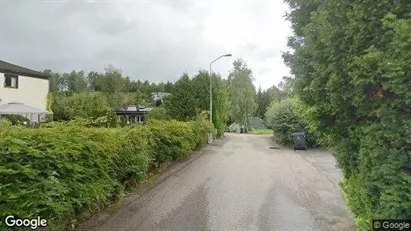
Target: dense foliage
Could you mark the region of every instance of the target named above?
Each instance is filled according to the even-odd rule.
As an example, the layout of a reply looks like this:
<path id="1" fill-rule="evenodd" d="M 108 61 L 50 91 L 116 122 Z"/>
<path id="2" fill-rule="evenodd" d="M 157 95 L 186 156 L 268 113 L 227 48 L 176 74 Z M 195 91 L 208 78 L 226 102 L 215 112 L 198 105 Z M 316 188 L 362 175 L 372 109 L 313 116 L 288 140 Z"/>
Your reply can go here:
<path id="1" fill-rule="evenodd" d="M 210 104 L 209 97 L 210 75 L 205 71 L 201 71 L 191 79 L 186 72 L 175 84 L 171 96 L 164 102 L 164 106 L 167 110 L 169 116 L 174 119 L 184 121 L 188 121 L 193 119 L 203 111 L 209 111 Z M 223 135 L 225 126 L 229 116 L 229 104 L 230 104 L 227 86 L 220 76 L 213 74 L 212 78 L 213 98 L 213 124 L 217 131 L 217 135 Z"/>
<path id="2" fill-rule="evenodd" d="M 296 105 L 295 99 L 289 98 L 277 103 L 277 102 L 272 103 L 266 113 L 267 123 L 272 128 L 274 135 L 274 139 L 281 144 L 286 145 L 291 145 L 293 140 L 292 137 L 292 133 L 297 132 L 304 132 L 304 127 L 300 119 L 297 114 L 295 109 Z"/>
<path id="3" fill-rule="evenodd" d="M 169 120 L 170 118 L 167 111 L 164 107 L 155 107 L 157 108 L 152 108 L 148 114 L 145 117 L 146 120 Z"/>
<path id="4" fill-rule="evenodd" d="M 229 121 L 230 111 L 230 103 L 231 101 L 229 93 L 229 86 L 222 80 L 221 76 L 213 74 L 212 85 L 213 83 L 213 113 L 212 117 L 213 121 L 213 125 L 214 125 L 218 136 L 222 136 L 225 130 L 228 119 Z"/>
<path id="5" fill-rule="evenodd" d="M 210 124 L 203 119 L 198 119 L 188 123 L 172 121 L 168 122 L 153 120 L 145 126 L 133 126 L 119 129 L 113 128 L 92 128 L 84 127 L 81 123 L 63 124 L 54 123 L 54 125 L 46 128 L 32 129 L 17 127 L 10 127 L 2 121 L 0 132 L 0 216 L 3 217 L 7 214 L 14 214 L 19 217 L 38 217 L 47 218 L 52 227 L 66 225 L 75 221 L 74 219 L 87 217 L 95 209 L 119 197 L 129 182 L 143 180 L 149 170 L 155 169 L 167 160 L 173 160 L 187 156 L 190 152 L 202 146 L 207 139 L 207 135 L 211 130 Z"/>
<path id="6" fill-rule="evenodd" d="M 265 114 L 268 108 L 272 102 L 278 102 L 281 97 L 281 91 L 278 87 L 274 86 L 271 87 L 266 90 L 265 91 L 261 89 L 261 85 L 256 94 L 255 101 L 257 105 L 257 110 L 256 108 L 255 116 L 256 116 L 262 119 L 265 119 Z"/>
<path id="7" fill-rule="evenodd" d="M 411 2 L 407 0 L 388 1 L 384 0 L 346 1 L 300 0 L 287 0 L 292 10 L 288 17 L 294 29 L 294 36 L 290 38 L 289 45 L 293 51 L 284 55 L 285 60 L 290 66 L 296 78 L 295 89 L 305 108 L 305 118 L 311 130 L 321 137 L 323 142 L 332 147 L 339 166 L 343 170 L 344 180 L 342 186 L 348 206 L 354 214 L 358 225 L 368 230 L 372 218 L 411 218 L 411 128 L 411 94 L 409 90 L 411 83 Z"/>
<path id="8" fill-rule="evenodd" d="M 252 71 L 243 60 L 239 59 L 233 62 L 233 68 L 230 72 L 228 77 L 230 98 L 231 100 L 230 115 L 233 121 L 237 123 L 241 126 L 245 126 L 246 128 L 250 128 L 249 122 L 249 118 L 254 115 L 257 108 L 257 105 L 255 101 L 255 97 L 256 93 L 255 88 L 253 84 L 253 78 Z"/>
<path id="9" fill-rule="evenodd" d="M 60 94 L 55 96 L 56 101 L 52 106 L 52 110 L 54 114 L 54 120 L 72 120 L 76 118 L 97 118 L 103 116 L 105 116 L 108 112 L 113 110 L 109 104 L 106 96 L 99 92 L 86 92 L 82 93 L 73 94 L 69 96 L 65 94 Z"/>
<path id="10" fill-rule="evenodd" d="M 9 114 L 11 115 L 0 115 L 0 118 L 3 119 L 7 120 L 13 125 L 20 125 L 25 126 L 30 124 L 30 120 L 24 116 L 20 115 L 13 115 Z"/>
<path id="11" fill-rule="evenodd" d="M 69 73 L 54 73 L 49 70 L 44 71 L 51 76 L 50 86 L 51 92 L 48 98 L 48 106 L 53 112 L 53 119 L 59 121 L 67 121 L 79 118 L 91 120 L 106 116 L 109 110 L 126 105 L 143 104 L 153 107 L 164 107 L 164 109 L 155 110 L 149 116 L 161 119 L 170 118 L 182 121 L 188 121 L 193 119 L 202 111 L 209 111 L 209 91 L 210 77 L 208 72 L 203 70 L 191 78 L 185 72 L 175 84 L 170 82 L 155 84 L 147 81 L 133 80 L 127 76 L 123 76 L 121 69 L 108 65 L 104 73 L 92 72 L 86 74 L 84 71 L 73 71 Z M 222 136 L 228 122 L 234 122 L 235 118 L 239 118 L 238 113 L 234 114 L 231 105 L 237 105 L 236 108 L 241 107 L 235 100 L 244 93 L 248 96 L 246 100 L 251 100 L 246 111 L 247 115 L 253 116 L 257 106 L 254 97 L 255 91 L 252 81 L 251 71 L 242 60 L 237 60 L 237 69 L 233 69 L 228 82 L 219 75 L 213 74 L 212 78 L 213 96 L 213 123 L 216 129 L 217 136 Z M 258 105 L 258 115 L 263 118 L 265 110 L 271 101 L 279 98 L 279 88 L 273 87 L 261 93 L 261 97 L 256 98 Z M 161 102 L 155 101 L 152 95 L 153 92 L 165 92 L 172 93 L 171 97 L 164 98 Z"/>
<path id="12" fill-rule="evenodd" d="M 169 98 L 165 104 L 165 106 L 170 115 L 174 119 L 182 121 L 188 121 L 193 119 L 197 114 L 196 103 L 196 99 L 194 95 L 196 90 L 189 77 L 187 73 L 184 73 L 181 77 L 175 84 L 174 90 Z"/>
<path id="13" fill-rule="evenodd" d="M 104 73 L 99 73 L 93 71 L 87 74 L 83 71 L 73 71 L 69 73 L 54 73 L 49 70 L 43 71 L 47 74 L 51 76 L 50 83 L 50 93 L 47 99 L 47 107 L 54 112 L 54 120 L 71 120 L 75 116 L 79 116 L 87 119 L 89 115 L 90 110 L 101 111 L 102 108 L 98 108 L 91 101 L 90 104 L 84 102 L 84 99 L 92 98 L 93 102 L 99 101 L 102 102 L 102 107 L 108 106 L 112 109 L 126 105 L 141 104 L 145 104 L 151 106 L 155 106 L 155 102 L 152 96 L 152 92 L 171 92 L 175 86 L 171 82 L 154 84 L 148 81 L 142 82 L 139 80 L 133 81 L 129 76 L 123 76 L 121 69 L 118 69 L 111 65 L 108 65 Z M 70 109 L 69 110 L 68 105 L 80 105 Z M 83 109 L 88 110 L 89 112 L 82 112 Z M 92 117 L 96 117 L 93 113 Z"/>

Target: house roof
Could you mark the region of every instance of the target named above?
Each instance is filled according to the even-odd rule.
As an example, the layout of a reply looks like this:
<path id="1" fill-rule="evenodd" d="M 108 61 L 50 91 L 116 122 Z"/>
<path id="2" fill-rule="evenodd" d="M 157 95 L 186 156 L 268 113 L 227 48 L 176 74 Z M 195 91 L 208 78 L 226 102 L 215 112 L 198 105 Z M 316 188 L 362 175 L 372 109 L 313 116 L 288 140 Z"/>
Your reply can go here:
<path id="1" fill-rule="evenodd" d="M 49 76 L 46 74 L 36 71 L 23 67 L 13 64 L 0 60 L 0 72 L 5 73 L 21 75 L 31 77 L 46 79 L 49 79 Z"/>
<path id="2" fill-rule="evenodd" d="M 254 129 L 262 129 L 266 128 L 264 124 L 264 120 L 258 117 L 249 117 L 249 125 Z M 239 124 L 234 122 L 229 127 L 230 130 L 235 130 L 239 128 L 240 128 L 240 126 Z"/>
<path id="3" fill-rule="evenodd" d="M 151 109 L 144 105 L 129 105 L 124 107 L 115 109 L 115 113 L 119 115 L 133 115 L 144 114 L 151 110 Z"/>
<path id="4" fill-rule="evenodd" d="M 257 129 L 262 129 L 266 128 L 264 124 L 264 120 L 258 117 L 250 117 L 249 122 L 252 128 Z"/>
<path id="5" fill-rule="evenodd" d="M 0 105 L 0 115 L 11 114 L 48 114 L 48 112 L 40 109 L 29 106 L 19 102 L 11 102 L 9 103 Z"/>

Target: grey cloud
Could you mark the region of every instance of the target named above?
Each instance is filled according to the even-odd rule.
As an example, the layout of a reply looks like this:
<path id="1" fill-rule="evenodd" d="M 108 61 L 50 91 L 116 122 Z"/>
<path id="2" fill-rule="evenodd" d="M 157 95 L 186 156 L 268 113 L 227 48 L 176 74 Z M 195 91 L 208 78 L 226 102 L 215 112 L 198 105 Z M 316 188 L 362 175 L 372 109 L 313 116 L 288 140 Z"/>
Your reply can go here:
<path id="1" fill-rule="evenodd" d="M 2 1 L 2 6 L 0 10 L 1 19 L 0 48 L 0 59 L 38 70 L 50 69 L 57 72 L 65 72 L 73 70 L 103 71 L 105 66 L 109 63 L 122 70 L 125 75 L 143 80 L 156 81 L 177 80 L 185 70 L 193 75 L 200 69 L 208 69 L 210 61 L 222 54 L 229 52 L 234 54 L 232 58 L 214 64 L 213 71 L 220 71 L 223 76 L 227 74 L 232 62 L 236 58 L 244 58 L 247 62 L 253 57 L 263 60 L 277 54 L 275 50 L 261 50 L 261 45 L 251 40 L 243 46 L 228 51 L 221 45 L 216 45 L 202 37 L 202 32 L 205 26 L 205 19 L 212 13 L 212 7 L 219 9 L 217 4 L 205 4 L 185 1 L 175 2 L 171 1 L 137 2 L 94 1 L 90 2 L 74 1 L 55 1 Z"/>
<path id="2" fill-rule="evenodd" d="M 281 51 L 277 49 L 273 48 L 269 48 L 267 49 L 261 50 L 258 55 L 258 57 L 260 61 L 264 61 L 268 59 L 281 56 Z"/>
<path id="3" fill-rule="evenodd" d="M 200 33 L 199 28 L 194 27 L 189 30 L 182 27 L 178 23 L 162 24 L 167 18 L 163 18 L 158 15 L 151 16 L 151 12 L 144 12 L 143 8 L 135 13 L 141 15 L 141 20 L 128 20 L 121 11 L 112 4 L 102 3 L 82 3 L 77 2 L 45 3 L 24 3 L 5 2 L 1 14 L 3 14 L 0 56 L 1 59 L 36 69 L 51 69 L 55 71 L 69 71 L 73 69 L 84 69 L 102 71 L 105 66 L 110 63 L 123 70 L 124 74 L 153 81 L 176 80 L 184 70 L 193 71 L 203 67 L 203 61 L 198 56 L 216 48 L 211 48 L 198 37 Z M 191 4 L 169 3 L 161 7 L 173 7 L 165 11 L 186 11 Z M 186 7 L 180 9 L 176 4 Z M 152 4 L 151 8 L 157 6 Z M 147 20 L 153 22 L 148 24 Z"/>
<path id="4" fill-rule="evenodd" d="M 106 20 L 108 21 L 102 25 L 100 25 L 96 28 L 96 32 L 99 33 L 112 36 L 123 33 L 136 28 L 139 25 L 133 22 L 129 22 L 125 21 L 120 18 L 114 18 L 110 20 Z"/>
<path id="5" fill-rule="evenodd" d="M 256 50 L 257 48 L 257 46 L 256 45 L 251 43 L 247 43 L 247 47 L 250 52 L 252 52 Z"/>
<path id="6" fill-rule="evenodd" d="M 259 69 L 258 70 L 256 74 L 258 75 L 256 76 L 261 75 L 262 75 L 267 73 L 273 70 L 271 69 L 273 68 L 261 68 Z"/>

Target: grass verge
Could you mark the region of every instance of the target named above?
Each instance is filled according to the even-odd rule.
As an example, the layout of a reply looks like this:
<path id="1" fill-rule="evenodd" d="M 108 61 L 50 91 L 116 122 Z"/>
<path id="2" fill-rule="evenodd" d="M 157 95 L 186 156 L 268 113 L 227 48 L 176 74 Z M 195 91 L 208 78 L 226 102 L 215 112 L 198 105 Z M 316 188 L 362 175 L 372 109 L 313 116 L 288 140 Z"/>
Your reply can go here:
<path id="1" fill-rule="evenodd" d="M 257 129 L 259 130 L 254 130 L 249 132 L 249 134 L 260 135 L 273 135 L 273 131 L 270 129 Z"/>

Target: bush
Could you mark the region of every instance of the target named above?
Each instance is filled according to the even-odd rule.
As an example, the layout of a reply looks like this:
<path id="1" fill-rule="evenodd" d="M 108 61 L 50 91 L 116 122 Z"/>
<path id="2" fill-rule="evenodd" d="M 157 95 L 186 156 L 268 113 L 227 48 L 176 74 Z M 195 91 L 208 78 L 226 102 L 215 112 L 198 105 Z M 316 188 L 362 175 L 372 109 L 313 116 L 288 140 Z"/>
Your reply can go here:
<path id="1" fill-rule="evenodd" d="M 112 108 L 109 103 L 107 97 L 103 94 L 99 92 L 87 92 L 85 93 L 76 93 L 68 96 L 63 94 L 58 95 L 54 97 L 53 96 L 54 102 L 52 105 L 55 120 L 60 121 L 64 120 L 68 121 L 77 118 L 90 118 L 95 119 L 99 117 L 106 116 L 109 111 L 112 111 Z"/>
<path id="2" fill-rule="evenodd" d="M 307 141 L 307 145 L 311 147 L 316 147 L 321 144 L 317 141 L 318 137 L 314 135 L 314 131 L 312 127 L 308 126 L 307 119 L 305 116 L 305 108 L 297 98 L 288 98 L 278 102 L 273 102 L 267 110 L 266 115 L 265 113 L 267 127 L 273 130 L 275 140 L 280 143 L 284 145 L 291 145 L 293 142 L 292 133 L 297 132 L 305 132 Z"/>
<path id="3" fill-rule="evenodd" d="M 174 160 L 185 157 L 193 150 L 203 145 L 208 133 L 211 131 L 211 124 L 201 120 L 197 120 L 192 122 L 182 122 L 173 120 L 169 122 L 154 120 L 150 120 L 147 127 L 150 130 L 151 138 L 155 144 L 154 147 L 154 157 L 153 166 L 157 167 L 169 160 Z"/>
<path id="4" fill-rule="evenodd" d="M 30 120 L 27 118 L 21 115 L 1 115 L 1 118 L 3 118 L 11 122 L 12 125 L 20 125 L 25 126 L 30 124 Z"/>
<path id="5" fill-rule="evenodd" d="M 273 130 L 275 140 L 280 143 L 284 145 L 288 145 L 293 144 L 292 133 L 304 131 L 304 127 L 301 122 L 295 110 L 295 100 L 290 98 L 282 101 L 276 104 L 271 105 L 266 114 L 267 122 Z"/>
<path id="6" fill-rule="evenodd" d="M 163 107 L 155 107 L 157 108 L 152 108 L 150 112 L 146 115 L 146 120 L 169 120 L 170 118 L 167 112 L 167 110 Z"/>
<path id="7" fill-rule="evenodd" d="M 37 129 L 30 129 L 19 127 L 11 127 L 2 120 L 0 138 L 0 196 L 0 216 L 4 218 L 8 214 L 14 214 L 18 217 L 35 217 L 40 216 L 49 220 L 49 224 L 52 229 L 59 229 L 68 224 L 75 223 L 77 219 L 88 217 L 93 210 L 106 204 L 120 197 L 128 182 L 133 181 L 137 182 L 145 178 L 149 169 L 160 165 L 167 160 L 185 157 L 193 150 L 201 146 L 211 125 L 203 120 L 199 120 L 188 123 L 173 121 L 169 122 L 152 120 L 148 125 L 137 125 L 124 128 L 93 128 L 85 127 L 84 121 L 75 121 L 68 123 L 51 123 L 45 127 Z"/>
<path id="8" fill-rule="evenodd" d="M 195 121 L 193 121 L 189 122 L 193 129 L 194 134 L 193 135 L 194 137 L 195 149 L 197 149 L 201 147 L 208 142 L 208 135 L 213 129 L 213 125 L 207 122 L 204 122 L 207 117 L 207 114 L 203 112 L 199 115 Z"/>
<path id="9" fill-rule="evenodd" d="M 114 128 L 119 127 L 120 123 L 118 121 L 117 116 L 114 112 L 108 111 L 106 116 L 99 117 L 95 119 L 91 118 L 86 119 L 84 118 L 76 118 L 72 120 L 68 121 L 57 122 L 57 121 L 45 123 L 40 126 L 43 128 L 49 128 L 60 127 L 71 126 L 76 125 L 84 127 L 88 127 L 92 128 L 93 127 L 98 128 L 96 127 L 109 128 Z"/>

